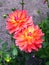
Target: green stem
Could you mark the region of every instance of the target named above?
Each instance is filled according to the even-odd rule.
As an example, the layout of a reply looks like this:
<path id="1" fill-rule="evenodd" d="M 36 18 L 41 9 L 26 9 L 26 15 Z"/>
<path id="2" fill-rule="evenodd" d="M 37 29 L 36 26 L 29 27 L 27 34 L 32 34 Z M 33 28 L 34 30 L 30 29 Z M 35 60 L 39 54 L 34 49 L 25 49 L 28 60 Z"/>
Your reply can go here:
<path id="1" fill-rule="evenodd" d="M 23 0 L 19 3 L 22 5 L 22 11 L 24 8 L 24 0 Z"/>
<path id="2" fill-rule="evenodd" d="M 24 0 L 22 0 L 22 11 L 24 8 L 24 2 L 23 4 Z"/>

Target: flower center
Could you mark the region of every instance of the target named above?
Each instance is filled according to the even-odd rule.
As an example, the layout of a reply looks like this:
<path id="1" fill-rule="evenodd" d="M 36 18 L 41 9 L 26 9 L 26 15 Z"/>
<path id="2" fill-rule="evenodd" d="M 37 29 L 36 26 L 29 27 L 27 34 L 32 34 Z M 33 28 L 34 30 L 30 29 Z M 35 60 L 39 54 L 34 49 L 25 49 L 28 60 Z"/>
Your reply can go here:
<path id="1" fill-rule="evenodd" d="M 18 17 L 15 17 L 16 22 L 18 19 Z"/>
<path id="2" fill-rule="evenodd" d="M 32 33 L 30 32 L 29 31 L 28 36 L 32 36 Z"/>
<path id="3" fill-rule="evenodd" d="M 29 43 L 29 41 L 30 41 L 32 37 L 32 33 L 30 32 L 29 32 L 26 37 Z"/>

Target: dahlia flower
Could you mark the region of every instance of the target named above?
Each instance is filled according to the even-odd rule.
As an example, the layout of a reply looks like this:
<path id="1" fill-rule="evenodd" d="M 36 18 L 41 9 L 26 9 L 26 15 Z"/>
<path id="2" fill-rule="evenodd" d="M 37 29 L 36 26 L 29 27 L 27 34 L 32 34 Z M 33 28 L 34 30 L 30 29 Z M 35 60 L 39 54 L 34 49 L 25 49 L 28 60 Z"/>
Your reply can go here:
<path id="1" fill-rule="evenodd" d="M 15 32 L 14 37 L 16 45 L 17 46 L 18 46 L 21 51 L 30 52 L 34 51 L 38 51 L 38 49 L 42 47 L 42 43 L 43 41 L 42 37 L 44 36 L 44 32 L 43 34 L 42 31 L 38 26 L 39 25 L 30 25 L 32 26 L 27 26 L 29 27 L 22 29 L 24 30 L 19 31 L 17 35 L 17 32 Z"/>
<path id="2" fill-rule="evenodd" d="M 24 26 L 24 28 L 28 26 L 28 25 L 32 25 L 32 17 L 31 16 L 27 16 L 27 14 L 26 10 L 17 10 L 15 11 L 8 15 L 10 16 L 7 18 L 6 27 L 7 31 L 8 30 L 10 34 L 15 33 L 13 32 L 18 31 L 21 30 Z"/>

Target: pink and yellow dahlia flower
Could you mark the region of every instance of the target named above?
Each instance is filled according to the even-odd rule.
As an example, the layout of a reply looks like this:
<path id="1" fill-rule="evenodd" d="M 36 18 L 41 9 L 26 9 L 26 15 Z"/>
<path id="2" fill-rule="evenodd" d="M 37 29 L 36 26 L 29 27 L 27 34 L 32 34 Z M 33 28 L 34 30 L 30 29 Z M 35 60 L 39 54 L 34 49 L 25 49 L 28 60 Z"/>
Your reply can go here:
<path id="1" fill-rule="evenodd" d="M 19 31 L 20 30 L 24 27 L 27 27 L 28 25 L 32 25 L 33 21 L 32 23 L 32 17 L 31 16 L 27 16 L 27 11 L 25 10 L 17 10 L 15 11 L 8 15 L 10 16 L 7 18 L 6 27 L 7 31 L 8 30 L 10 34 L 14 33 L 15 31 Z"/>
<path id="2" fill-rule="evenodd" d="M 38 49 L 42 47 L 42 43 L 43 41 L 42 36 L 44 36 L 44 32 L 43 34 L 42 31 L 37 25 L 30 25 L 32 26 L 27 26 L 29 27 L 22 29 L 24 30 L 19 31 L 17 35 L 17 31 L 16 33 L 15 31 L 14 38 L 16 41 L 15 40 L 16 46 L 18 46 L 21 51 L 30 52 L 35 51 L 33 50 L 38 51 Z"/>

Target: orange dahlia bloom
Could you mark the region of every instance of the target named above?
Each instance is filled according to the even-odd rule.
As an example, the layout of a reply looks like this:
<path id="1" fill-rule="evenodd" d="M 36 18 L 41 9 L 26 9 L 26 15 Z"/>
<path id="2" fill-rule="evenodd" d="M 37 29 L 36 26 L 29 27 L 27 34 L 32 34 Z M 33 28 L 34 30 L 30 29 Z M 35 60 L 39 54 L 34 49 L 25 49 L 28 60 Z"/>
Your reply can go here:
<path id="1" fill-rule="evenodd" d="M 7 18 L 6 27 L 7 31 L 8 30 L 10 34 L 15 33 L 13 32 L 18 31 L 24 27 L 29 26 L 27 25 L 32 25 L 32 17 L 28 16 L 27 17 L 27 13 L 26 10 L 17 10 L 15 11 L 8 15 L 10 16 Z M 30 20 L 30 21 L 29 22 L 29 20 Z"/>
<path id="2" fill-rule="evenodd" d="M 20 31 L 19 31 L 18 35 L 15 31 L 14 38 L 15 40 L 16 38 L 15 44 L 16 42 L 16 46 L 18 46 L 20 50 L 27 52 L 32 52 L 33 50 L 38 51 L 38 49 L 42 47 L 42 43 L 43 41 L 42 36 L 44 36 L 44 32 L 43 34 L 42 31 L 37 25 L 31 25 L 33 26 L 28 26 L 28 27 Z"/>

